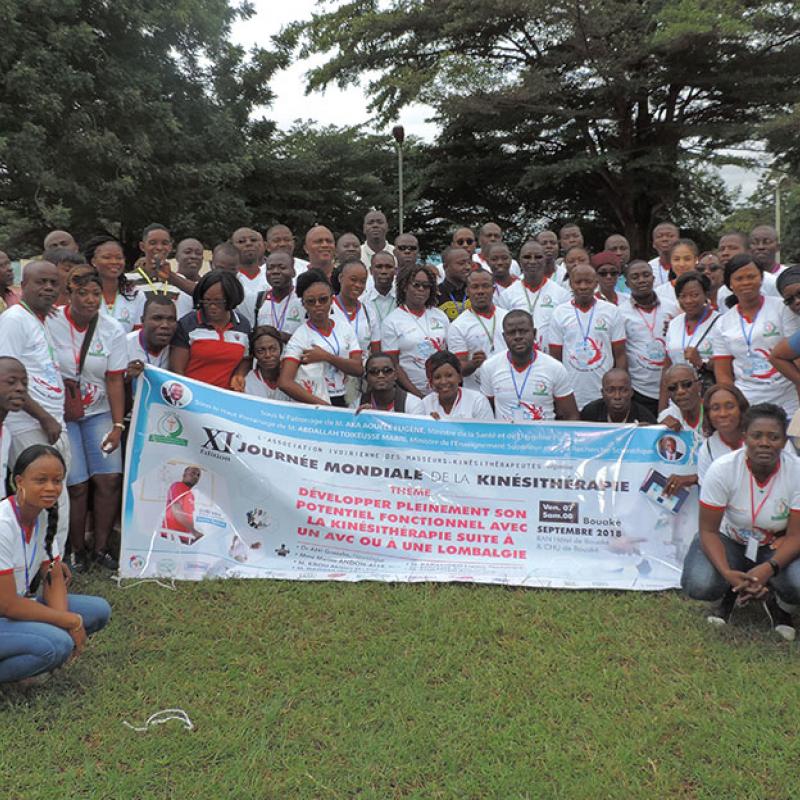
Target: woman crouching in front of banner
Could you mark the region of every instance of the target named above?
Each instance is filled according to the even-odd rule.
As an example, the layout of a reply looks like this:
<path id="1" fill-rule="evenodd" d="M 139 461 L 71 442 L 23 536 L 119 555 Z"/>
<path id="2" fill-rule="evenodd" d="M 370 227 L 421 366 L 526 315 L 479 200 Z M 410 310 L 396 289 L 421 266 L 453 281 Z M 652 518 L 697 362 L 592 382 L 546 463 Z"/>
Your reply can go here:
<path id="1" fill-rule="evenodd" d="M 800 562 L 796 560 L 800 550 L 800 461 L 783 451 L 787 438 L 787 418 L 782 408 L 769 403 L 750 406 L 743 416 L 744 447 L 717 458 L 707 469 L 700 493 L 699 534 L 690 547 L 683 565 L 682 588 L 693 599 L 721 602 L 707 618 L 709 622 L 720 625 L 728 622 L 734 606 L 761 600 L 777 634 L 790 641 L 794 639 L 796 631 L 789 609 L 800 602 Z"/>
<path id="2" fill-rule="evenodd" d="M 17 493 L 0 502 L 0 683 L 23 680 L 55 669 L 83 650 L 87 636 L 103 628 L 109 621 L 111 610 L 105 599 L 90 596 L 68 595 L 55 539 L 58 520 L 57 501 L 62 489 L 65 475 L 65 464 L 59 452 L 49 445 L 33 445 L 20 453 L 13 470 Z M 41 596 L 35 596 L 41 586 Z"/>

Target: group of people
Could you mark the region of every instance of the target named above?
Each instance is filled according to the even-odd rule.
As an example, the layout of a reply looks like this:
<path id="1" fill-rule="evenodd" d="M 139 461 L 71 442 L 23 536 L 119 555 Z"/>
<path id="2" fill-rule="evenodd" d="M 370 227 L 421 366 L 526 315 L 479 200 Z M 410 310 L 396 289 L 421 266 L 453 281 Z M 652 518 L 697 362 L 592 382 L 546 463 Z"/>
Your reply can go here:
<path id="1" fill-rule="evenodd" d="M 715 251 L 702 252 L 669 221 L 654 227 L 652 260 L 634 258 L 625 236 L 611 234 L 600 252 L 589 252 L 578 224 L 538 232 L 513 254 L 497 224 L 456 228 L 439 264 L 421 262 L 418 239 L 408 232 L 389 242 L 386 215 L 374 209 L 364 217 L 363 237 L 315 226 L 305 234 L 301 259 L 289 227 L 239 228 L 204 261 L 204 244 L 193 238 L 174 243 L 167 226 L 152 223 L 142 232 L 139 260 L 129 266 L 121 243 L 106 235 L 79 244 L 64 230 L 47 234 L 42 255 L 25 264 L 18 290 L 6 255 L 0 251 L 0 467 L 9 495 L 0 505 L 0 682 L 51 670 L 53 661 L 9 646 L 32 626 L 58 632 L 60 656 L 80 650 L 86 635 L 105 625 L 110 611 L 104 601 L 67 594 L 73 572 L 119 566 L 111 543 L 121 504 L 122 445 L 136 384 L 147 363 L 228 390 L 285 402 L 430 416 L 442 420 L 496 420 L 519 424 L 544 424 L 551 420 L 659 424 L 692 434 L 694 474 L 669 476 L 667 494 L 698 484 L 702 509 L 697 540 L 688 553 L 683 580 L 690 596 L 722 602 L 710 619 L 727 622 L 735 603 L 764 598 L 777 630 L 792 636 L 791 606 L 800 600 L 800 498 L 794 497 L 800 463 L 787 437 L 787 416 L 797 410 L 800 385 L 800 267 L 777 264 L 778 236 L 770 226 L 723 234 Z"/>

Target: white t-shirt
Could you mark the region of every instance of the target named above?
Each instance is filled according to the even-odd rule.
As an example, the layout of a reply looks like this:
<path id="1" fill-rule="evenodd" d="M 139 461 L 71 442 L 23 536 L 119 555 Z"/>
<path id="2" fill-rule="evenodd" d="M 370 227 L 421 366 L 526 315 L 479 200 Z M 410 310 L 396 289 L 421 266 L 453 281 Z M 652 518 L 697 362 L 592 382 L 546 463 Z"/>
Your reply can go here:
<path id="1" fill-rule="evenodd" d="M 731 358 L 736 386 L 744 393 L 751 405 L 762 402 L 770 402 L 783 406 L 790 416 L 798 407 L 798 398 L 793 384 L 779 373 L 768 360 L 769 353 L 784 335 L 782 317 L 784 304 L 776 298 L 765 296 L 753 322 L 744 319 L 737 305 L 716 324 L 712 332 L 714 359 Z"/>
<path id="2" fill-rule="evenodd" d="M 717 458 L 708 468 L 700 490 L 700 503 L 706 507 L 724 510 L 720 533 L 744 545 L 752 535 L 762 544 L 769 544 L 776 534 L 786 530 L 790 511 L 800 511 L 800 462 L 782 451 L 778 469 L 763 486 L 759 486 L 750 472 L 746 458 L 746 449 L 742 448 Z M 753 511 L 757 512 L 754 521 L 752 515 Z"/>
<path id="3" fill-rule="evenodd" d="M 144 334 L 142 330 L 138 330 L 127 333 L 126 338 L 128 363 L 135 360 L 141 361 L 143 363 L 163 369 L 167 369 L 169 364 L 170 345 L 163 347 L 159 353 L 155 354 L 149 351 L 144 344 Z"/>
<path id="4" fill-rule="evenodd" d="M 674 287 L 671 281 L 668 281 L 660 285 L 655 288 L 655 293 L 661 302 L 666 302 L 677 307 L 678 303 Z"/>
<path id="5" fill-rule="evenodd" d="M 409 412 L 429 415 L 434 412 L 438 414 L 443 419 L 458 420 L 494 420 L 494 415 L 488 401 L 484 395 L 479 392 L 462 387 L 449 415 L 444 411 L 435 392 L 431 392 L 422 399 L 422 409 Z"/>
<path id="6" fill-rule="evenodd" d="M 508 312 L 495 306 L 490 316 L 479 314 L 472 309 L 467 310 L 451 323 L 447 336 L 447 348 L 459 357 L 472 356 L 479 351 L 483 351 L 488 358 L 507 349 L 502 330 L 503 320 Z M 475 390 L 480 390 L 480 368 L 463 379 L 463 387 Z"/>
<path id="7" fill-rule="evenodd" d="M 264 265 L 260 265 L 258 272 L 254 277 L 250 277 L 240 270 L 236 274 L 246 294 L 256 294 L 260 291 L 270 289 L 266 277 L 266 270 Z"/>
<path id="8" fill-rule="evenodd" d="M 670 400 L 665 408 L 658 415 L 657 420 L 660 424 L 665 419 L 670 416 L 674 418 L 680 423 L 682 431 L 691 432 L 693 437 L 692 448 L 689 457 L 689 463 L 695 463 L 697 459 L 699 451 L 705 439 L 703 429 L 703 414 L 702 405 L 698 419 L 693 427 L 684 417 L 679 407 Z"/>
<path id="9" fill-rule="evenodd" d="M 44 545 L 47 527 L 47 511 L 42 511 L 38 516 L 29 542 L 23 543 L 23 538 L 17 518 L 13 499 L 10 497 L 0 501 L 0 575 L 13 574 L 18 596 L 27 593 L 29 584 L 37 574 L 42 564 L 50 562 Z M 52 546 L 53 557 L 57 560 L 61 554 L 55 537 Z"/>
<path id="10" fill-rule="evenodd" d="M 106 374 L 111 373 L 124 374 L 129 362 L 127 341 L 125 331 L 119 323 L 109 317 L 100 315 L 92 337 L 80 377 L 81 394 L 86 417 L 110 411 L 106 388 Z M 70 319 L 68 308 L 64 307 L 47 319 L 47 326 L 56 345 L 56 351 L 61 372 L 65 378 L 76 380 L 81 347 L 87 330 L 78 330 Z"/>
<path id="11" fill-rule="evenodd" d="M 536 344 L 539 349 L 547 352 L 550 343 L 549 328 L 555 308 L 571 298 L 569 291 L 550 279 L 545 279 L 536 292 L 531 291 L 522 280 L 517 281 L 505 290 L 502 295 L 503 307 L 508 310 L 522 309 L 531 314 L 536 332 Z"/>
<path id="12" fill-rule="evenodd" d="M 394 288 L 392 287 L 386 295 L 382 295 L 375 289 L 373 285 L 367 288 L 360 298 L 361 302 L 365 304 L 368 310 L 373 331 L 373 341 L 381 341 L 381 327 L 383 322 L 397 307 L 397 302 Z"/>
<path id="13" fill-rule="evenodd" d="M 361 350 L 358 344 L 353 328 L 348 324 L 331 319 L 332 328 L 329 336 L 324 336 L 319 330 L 314 328 L 307 322 L 299 327 L 291 337 L 283 352 L 282 359 L 290 359 L 300 363 L 303 352 L 308 349 L 315 346 L 323 349 L 345 359 L 356 353 L 361 354 Z M 340 370 L 326 362 L 324 366 L 324 377 L 329 397 L 334 398 L 345 394 L 345 374 Z"/>
<path id="14" fill-rule="evenodd" d="M 422 314 L 418 316 L 410 312 L 404 306 L 398 308 L 385 319 L 381 327 L 381 345 L 384 352 L 391 354 L 398 353 L 400 365 L 416 388 L 425 394 L 431 391 L 425 371 L 425 363 L 428 357 L 435 352 L 446 348 L 446 339 L 450 324 L 446 315 L 439 308 L 426 308 Z"/>
<path id="15" fill-rule="evenodd" d="M 723 440 L 718 431 L 714 431 L 712 435 L 704 440 L 698 452 L 697 468 L 698 482 L 701 486 L 710 465 L 719 458 L 732 452 L 737 448 L 731 448 Z"/>
<path id="16" fill-rule="evenodd" d="M 340 305 L 335 297 L 331 306 L 331 315 L 333 319 L 342 324 L 347 323 L 354 329 L 364 359 L 369 355 L 371 343 L 380 341 L 380 334 L 379 325 L 377 330 L 373 331 L 373 318 L 368 308 L 359 301 L 355 315 L 351 318 L 348 312 Z"/>
<path id="17" fill-rule="evenodd" d="M 652 310 L 645 311 L 633 301 L 619 306 L 624 322 L 628 368 L 633 388 L 636 392 L 653 399 L 658 399 L 662 371 L 666 362 L 666 352 L 665 335 L 669 321 L 680 311 L 676 305 L 662 299 Z"/>
<path id="18" fill-rule="evenodd" d="M 519 282 L 520 279 L 513 276 L 513 281 L 509 286 L 505 287 L 501 286 L 497 283 L 495 283 L 494 288 L 493 301 L 496 307 L 508 310 L 507 302 L 505 296 L 506 292 Z"/>
<path id="19" fill-rule="evenodd" d="M 680 313 L 668 323 L 666 339 L 667 353 L 673 365 L 687 363 L 684 353 L 687 348 L 692 347 L 696 348 L 704 362 L 710 362 L 713 354 L 713 330 L 720 323 L 713 321 L 719 317 L 719 313 L 709 309 L 710 313 L 694 329 L 690 335 L 687 331 L 685 313 Z"/>
<path id="20" fill-rule="evenodd" d="M 395 249 L 393 245 L 386 241 L 380 251 L 373 251 L 366 241 L 361 246 L 361 262 L 367 267 L 368 271 L 371 266 L 371 260 L 375 253 L 376 252 L 387 252 L 393 255 Z"/>
<path id="21" fill-rule="evenodd" d="M 265 295 L 261 306 L 258 312 L 257 326 L 273 326 L 280 332 L 292 335 L 306 319 L 305 310 L 299 297 L 292 291 L 280 301 L 275 301 L 270 290 Z M 254 294 L 245 300 L 251 302 L 250 317 L 255 314 L 255 305 L 258 295 Z"/>
<path id="22" fill-rule="evenodd" d="M 582 408 L 590 402 L 600 398 L 602 377 L 615 364 L 611 344 L 625 341 L 625 328 L 622 315 L 617 307 L 605 301 L 596 299 L 588 311 L 582 311 L 571 301 L 561 304 L 555 309 L 550 324 L 550 345 L 562 346 L 562 360 L 571 379 L 578 407 Z"/>
<path id="23" fill-rule="evenodd" d="M 0 499 L 6 496 L 6 479 L 9 466 L 9 456 L 11 441 L 11 433 L 3 423 L 0 423 Z"/>
<path id="24" fill-rule="evenodd" d="M 141 325 L 142 316 L 146 299 L 144 293 L 134 289 L 127 298 L 118 291 L 113 304 L 109 305 L 103 300 L 100 307 L 100 313 L 114 319 L 122 326 L 126 333 Z"/>
<path id="25" fill-rule="evenodd" d="M 58 358 L 53 337 L 44 322 L 20 305 L 14 305 L 0 315 L 0 356 L 14 356 L 25 365 L 28 377 L 28 394 L 58 422 L 63 423 L 64 413 L 64 385 L 58 363 Z M 24 411 L 10 412 L 5 419 L 10 434 L 15 435 L 40 428 L 40 423 Z"/>
<path id="26" fill-rule="evenodd" d="M 524 423 L 555 419 L 555 398 L 561 399 L 573 394 L 573 387 L 564 365 L 541 351 L 535 351 L 533 361 L 522 370 L 514 366 L 507 352 L 496 354 L 481 366 L 481 390 L 488 398 L 493 398 L 495 419 L 501 421 Z"/>
<path id="27" fill-rule="evenodd" d="M 669 283 L 669 268 L 665 269 L 661 263 L 660 258 L 657 256 L 648 262 L 654 274 L 655 284 L 656 288 Z"/>
<path id="28" fill-rule="evenodd" d="M 256 367 L 246 375 L 245 382 L 245 393 L 254 396 L 274 400 L 278 400 L 288 402 L 295 402 L 278 388 L 277 381 L 274 386 L 263 378 Z"/>

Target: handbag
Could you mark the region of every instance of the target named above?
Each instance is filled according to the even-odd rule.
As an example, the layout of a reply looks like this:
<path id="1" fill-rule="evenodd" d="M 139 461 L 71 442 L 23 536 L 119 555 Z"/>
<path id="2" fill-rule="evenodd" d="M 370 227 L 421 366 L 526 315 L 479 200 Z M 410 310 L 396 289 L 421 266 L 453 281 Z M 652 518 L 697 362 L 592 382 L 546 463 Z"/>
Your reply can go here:
<path id="1" fill-rule="evenodd" d="M 74 422 L 84 418 L 84 409 L 80 381 L 81 375 L 90 344 L 99 318 L 95 316 L 89 323 L 80 351 L 77 375 L 77 379 L 64 378 L 65 399 L 64 406 L 64 418 L 66 422 Z"/>

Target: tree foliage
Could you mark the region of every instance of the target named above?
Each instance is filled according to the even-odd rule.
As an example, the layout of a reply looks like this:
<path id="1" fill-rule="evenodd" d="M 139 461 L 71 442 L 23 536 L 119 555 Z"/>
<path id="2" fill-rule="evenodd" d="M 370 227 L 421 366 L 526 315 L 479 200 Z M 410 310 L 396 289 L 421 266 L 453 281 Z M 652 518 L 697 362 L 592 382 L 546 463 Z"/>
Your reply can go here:
<path id="1" fill-rule="evenodd" d="M 269 77 L 289 60 L 286 51 L 257 49 L 248 55 L 228 40 L 232 22 L 253 12 L 247 5 L 233 6 L 225 0 L 120 0 L 99 3 L 92 0 L 0 0 L 0 29 L 4 32 L 0 63 L 0 237 L 12 251 L 35 251 L 45 230 L 64 226 L 81 237 L 106 229 L 135 244 L 143 225 L 154 220 L 170 221 L 176 232 L 218 238 L 248 217 L 239 186 L 251 167 L 250 145 L 253 138 L 270 136 L 270 125 L 252 126 L 249 119 L 253 106 L 270 102 Z"/>
<path id="2" fill-rule="evenodd" d="M 309 73 L 309 89 L 352 83 L 367 75 L 374 109 L 385 122 L 414 100 L 433 104 L 442 131 L 421 187 L 441 215 L 477 213 L 484 218 L 526 219 L 589 216 L 627 234 L 637 250 L 644 251 L 653 223 L 692 210 L 688 200 L 696 184 L 708 181 L 703 167 L 731 158 L 720 151 L 761 136 L 772 121 L 788 112 L 800 97 L 800 10 L 794 3 L 762 3 L 745 0 L 581 0 L 566 5 L 539 0 L 394 0 L 390 5 L 373 0 L 352 0 L 287 31 L 283 41 L 288 47 L 301 43 L 301 56 L 327 52 L 329 60 Z"/>

